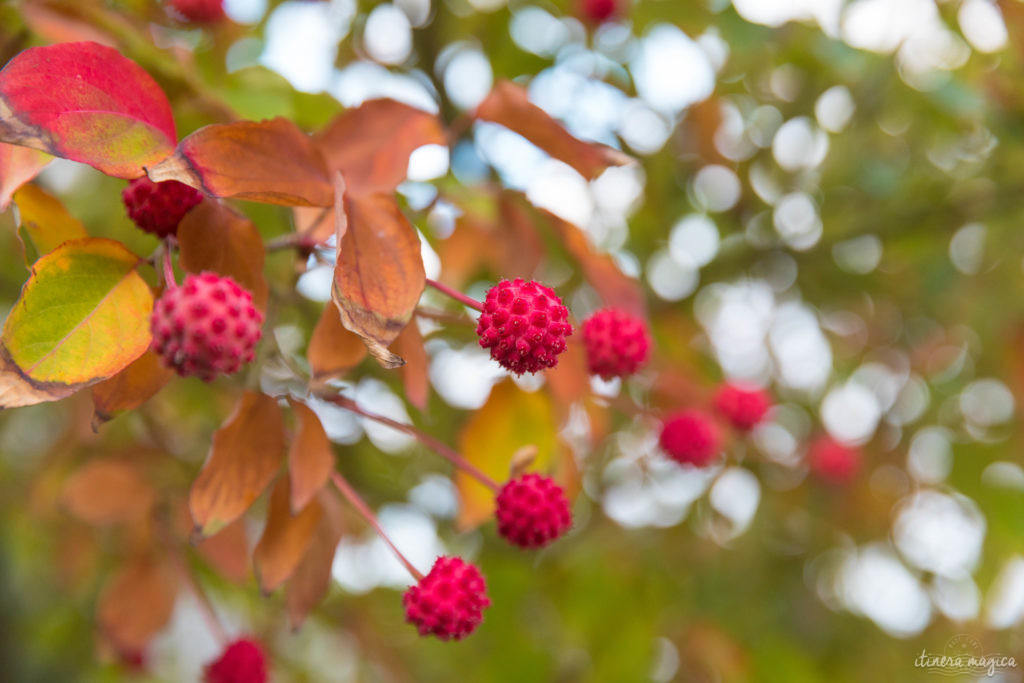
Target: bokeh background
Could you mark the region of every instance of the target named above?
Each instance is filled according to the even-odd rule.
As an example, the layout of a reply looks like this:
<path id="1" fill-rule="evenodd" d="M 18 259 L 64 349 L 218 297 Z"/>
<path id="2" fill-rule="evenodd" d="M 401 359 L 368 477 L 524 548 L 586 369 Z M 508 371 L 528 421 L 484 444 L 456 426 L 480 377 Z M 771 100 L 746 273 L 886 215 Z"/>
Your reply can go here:
<path id="1" fill-rule="evenodd" d="M 594 393 L 646 404 L 654 393 L 696 403 L 724 377 L 766 384 L 779 403 L 746 444 L 732 443 L 729 463 L 702 472 L 678 468 L 657 452 L 657 420 L 617 412 L 600 431 L 582 405 L 549 409 L 583 473 L 574 529 L 566 539 L 535 555 L 506 548 L 490 526 L 460 534 L 452 528 L 459 502 L 443 464 L 404 435 L 325 404 L 316 406 L 346 471 L 413 562 L 425 568 L 439 552 L 460 552 L 481 564 L 494 603 L 478 633 L 458 644 L 421 639 L 404 623 L 399 598 L 409 579 L 380 542 L 354 519 L 337 552 L 331 595 L 298 634 L 289 633 L 279 596 L 261 597 L 252 579 L 239 585 L 206 570 L 203 582 L 232 633 L 259 633 L 273 653 L 275 681 L 936 681 L 914 661 L 922 652 L 943 653 L 951 637 L 968 633 L 983 651 L 1024 659 L 1024 474 L 1020 456 L 1024 336 L 1024 125 L 1024 4 L 1015 0 L 621 0 L 614 18 L 599 25 L 573 0 L 396 0 L 391 2 L 226 0 L 230 24 L 213 30 L 179 25 L 147 2 L 66 3 L 24 0 L 0 6 L 0 56 L 95 29 L 149 69 L 170 94 L 182 134 L 208 122 L 212 105 L 254 120 L 283 114 L 313 131 L 343 109 L 377 97 L 393 97 L 466 127 L 455 146 L 418 149 L 399 193 L 421 234 L 428 277 L 438 277 L 476 188 L 502 186 L 577 225 L 646 291 L 659 368 L 625 383 L 593 381 Z M 167 486 L 187 487 L 230 404 L 231 391 L 177 381 L 141 409 L 92 434 L 89 396 L 0 414 L 0 679 L 7 681 L 193 681 L 218 649 L 191 596 L 180 596 L 171 622 L 135 672 L 98 647 L 91 620 L 97 594 L 121 546 L 71 518 L 58 503 L 61 481 L 89 454 L 148 447 L 172 451 L 181 466 L 166 469 Z M 351 396 L 371 410 L 420 425 L 450 444 L 505 376 L 474 343 L 470 329 L 425 322 L 432 394 L 423 414 L 403 400 L 400 380 L 366 362 L 345 381 Z M 465 118 L 499 79 L 513 79 L 576 136 L 619 148 L 639 160 L 589 181 L 506 128 Z M 157 242 L 131 227 L 118 197 L 123 184 L 82 165 L 57 160 L 39 178 L 94 234 L 115 236 L 147 255 Z M 298 364 L 331 283 L 331 269 L 313 259 L 299 276 L 290 253 L 274 253 L 267 266 L 274 296 L 284 303 L 271 331 L 281 354 Z M 852 483 L 828 486 L 807 473 L 806 446 L 822 432 L 861 451 L 863 466 Z M 570 258 L 552 247 L 535 276 L 558 288 L 579 320 L 601 304 Z M 12 209 L 0 215 L 0 312 L 8 311 L 27 275 Z M 291 213 L 275 206 L 241 205 L 268 238 L 292 229 Z M 289 363 L 270 357 L 261 370 L 264 389 L 290 387 Z M 501 271 L 477 266 L 465 288 L 479 299 Z M 543 393 L 543 377 L 514 380 L 525 391 Z M 1022 681 L 1020 665 L 985 679 Z M 263 521 L 254 514 L 249 531 L 257 539 Z M 428 291 L 424 301 L 439 308 L 445 300 Z"/>

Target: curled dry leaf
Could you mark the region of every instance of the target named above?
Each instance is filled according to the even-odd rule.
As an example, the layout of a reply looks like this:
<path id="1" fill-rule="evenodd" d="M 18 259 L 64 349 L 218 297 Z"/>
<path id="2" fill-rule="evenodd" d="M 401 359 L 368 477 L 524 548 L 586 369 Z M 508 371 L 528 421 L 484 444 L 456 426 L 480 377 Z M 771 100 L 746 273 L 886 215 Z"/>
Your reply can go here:
<path id="1" fill-rule="evenodd" d="M 289 402 L 295 415 L 297 423 L 296 433 L 291 444 L 288 457 L 290 484 L 290 508 L 293 514 L 305 508 L 327 482 L 334 465 L 334 455 L 330 442 L 317 414 L 304 404 L 289 398 Z"/>
<path id="2" fill-rule="evenodd" d="M 262 393 L 246 392 L 239 401 L 234 411 L 221 428 L 214 433 L 209 456 L 190 491 L 189 508 L 198 533 L 203 536 L 211 535 L 241 516 L 272 480 L 277 472 L 285 452 L 284 427 L 280 409 L 275 399 Z"/>
<path id="3" fill-rule="evenodd" d="M 596 178 L 605 168 L 632 163 L 632 159 L 620 151 L 600 144 L 585 142 L 571 135 L 565 128 L 542 109 L 530 102 L 526 90 L 520 86 L 508 81 L 500 81 L 478 107 L 475 113 L 476 118 L 500 124 L 521 135 L 555 158 L 567 163 L 588 180 Z"/>
<path id="4" fill-rule="evenodd" d="M 205 126 L 182 139 L 173 155 L 148 168 L 148 176 L 155 182 L 173 180 L 185 183 L 216 197 L 232 197 L 288 206 L 332 206 L 333 190 L 322 156 L 309 137 L 291 121 L 279 117 L 271 120 L 257 122 L 245 121 Z"/>
<path id="5" fill-rule="evenodd" d="M 177 592 L 177 578 L 165 560 L 150 556 L 140 556 L 133 559 L 110 579 L 99 598 L 96 615 L 98 631 L 121 653 L 136 653 L 142 651 L 153 637 L 165 626 L 172 612 Z"/>
<path id="6" fill-rule="evenodd" d="M 217 201 L 204 201 L 187 213 L 178 226 L 177 236 L 180 250 L 179 265 L 186 271 L 196 273 L 206 270 L 229 276 L 252 293 L 256 308 L 265 311 L 269 289 L 264 273 L 265 251 L 261 236 L 252 221 Z"/>
<path id="7" fill-rule="evenodd" d="M 307 353 L 314 384 L 321 384 L 330 379 L 340 377 L 359 364 L 367 356 L 367 348 L 360 337 L 342 326 L 339 310 L 330 302 L 324 307 L 311 337 Z"/>
<path id="8" fill-rule="evenodd" d="M 331 297 L 340 311 L 342 324 L 363 339 L 370 353 L 385 368 L 400 367 L 404 362 L 402 358 L 388 350 L 411 318 L 425 286 L 425 275 L 418 236 L 391 194 L 376 194 L 348 196 L 339 175 L 335 213 L 337 220 L 337 260 Z"/>
<path id="9" fill-rule="evenodd" d="M 163 365 L 158 356 L 148 349 L 141 356 L 115 375 L 93 386 L 92 395 L 94 405 L 93 430 L 119 414 L 139 407 L 163 388 L 174 377 L 174 370 Z"/>
<path id="10" fill-rule="evenodd" d="M 6 210 L 14 193 L 25 183 L 31 180 L 51 161 L 53 157 L 45 153 L 32 148 L 0 143 L 0 213 Z"/>
<path id="11" fill-rule="evenodd" d="M 151 336 L 147 320 L 153 305 L 152 291 L 136 270 L 141 260 L 117 241 L 94 238 L 67 241 L 36 262 L 15 306 L 7 317 L 0 340 L 0 409 L 60 399 L 82 388 L 114 375 L 139 357 L 149 347 Z"/>
<path id="12" fill-rule="evenodd" d="M 0 141 L 33 148 L 60 157 L 88 164 L 109 175 L 129 179 L 143 175 L 145 166 L 155 164 L 173 152 L 177 137 L 171 108 L 165 95 L 156 83 L 142 68 L 113 49 L 93 42 L 73 42 L 26 49 L 10 60 L 0 73 Z"/>
<path id="13" fill-rule="evenodd" d="M 253 564 L 261 589 L 266 593 L 271 592 L 291 576 L 308 548 L 321 517 L 320 504 L 313 500 L 299 513 L 292 515 L 290 501 L 290 486 L 288 478 L 280 478 L 274 488 L 268 506 L 266 526 L 253 554 Z"/>
<path id="14" fill-rule="evenodd" d="M 140 519 L 150 512 L 156 498 L 155 491 L 135 465 L 128 461 L 116 459 L 100 459 L 87 462 L 73 473 L 65 483 L 61 498 L 68 511 L 86 523 L 97 525 L 104 525 L 131 521 Z"/>
<path id="15" fill-rule="evenodd" d="M 323 489 L 318 494 L 317 501 L 322 513 L 306 553 L 286 584 L 285 593 L 286 606 L 292 628 L 298 629 L 311 611 L 328 592 L 332 579 L 331 571 L 337 546 L 344 532 L 343 518 L 340 502 L 330 489 Z"/>
<path id="16" fill-rule="evenodd" d="M 68 212 L 61 201 L 36 185 L 28 184 L 20 188 L 14 195 L 14 200 L 18 209 L 19 227 L 19 236 L 25 249 L 26 263 L 31 264 L 39 257 L 52 251 L 66 241 L 88 237 L 84 224 Z"/>

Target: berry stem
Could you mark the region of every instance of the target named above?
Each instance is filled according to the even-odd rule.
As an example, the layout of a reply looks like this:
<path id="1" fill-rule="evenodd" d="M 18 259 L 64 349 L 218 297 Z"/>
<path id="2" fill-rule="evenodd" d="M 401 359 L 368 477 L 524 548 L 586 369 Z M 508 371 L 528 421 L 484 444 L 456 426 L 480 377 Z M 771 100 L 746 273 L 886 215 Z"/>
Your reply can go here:
<path id="1" fill-rule="evenodd" d="M 432 287 L 465 305 L 482 312 L 483 308 L 482 303 L 435 280 L 426 279 L 426 284 Z"/>
<path id="2" fill-rule="evenodd" d="M 342 495 L 357 511 L 383 540 L 397 558 L 417 581 L 422 580 L 424 575 L 400 552 L 385 532 L 380 524 L 378 519 L 358 494 L 341 474 L 336 471 L 331 474 L 333 483 Z"/>
<path id="3" fill-rule="evenodd" d="M 385 425 L 412 436 L 420 442 L 474 478 L 480 483 L 493 491 L 497 492 L 501 487 L 492 479 L 454 450 L 440 441 L 414 427 L 365 410 L 350 399 L 340 396 L 335 396 L 325 399 L 335 404 L 361 416 Z"/>
<path id="4" fill-rule="evenodd" d="M 200 610 L 209 630 L 222 646 L 226 647 L 229 643 L 230 639 L 208 596 L 201 587 L 188 566 L 183 553 L 166 528 L 162 529 L 163 540 L 166 546 L 172 549 L 169 555 L 172 563 L 182 582 L 197 601 Z"/>
<path id="5" fill-rule="evenodd" d="M 292 233 L 277 237 L 266 242 L 264 247 L 267 252 L 294 248 L 300 250 L 304 250 L 311 249 L 316 246 L 316 240 L 308 234 L 302 233 Z"/>
<path id="6" fill-rule="evenodd" d="M 163 274 L 165 287 L 170 288 L 176 286 L 176 280 L 171 260 L 172 244 L 171 240 L 167 239 L 164 243 L 164 250 L 162 262 L 163 268 Z"/>

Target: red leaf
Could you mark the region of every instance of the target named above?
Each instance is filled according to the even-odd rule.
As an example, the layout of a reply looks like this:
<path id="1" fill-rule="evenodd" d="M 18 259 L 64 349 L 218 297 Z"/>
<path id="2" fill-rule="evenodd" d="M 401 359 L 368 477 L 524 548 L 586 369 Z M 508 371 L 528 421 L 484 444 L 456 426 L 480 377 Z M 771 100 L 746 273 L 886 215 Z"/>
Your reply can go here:
<path id="1" fill-rule="evenodd" d="M 279 117 L 271 120 L 257 122 L 245 121 L 205 126 L 184 138 L 173 155 L 147 170 L 152 181 L 177 180 L 217 197 L 233 197 L 288 206 L 332 206 L 333 190 L 322 156 L 309 137 L 291 121 Z"/>
<path id="2" fill-rule="evenodd" d="M 306 507 L 316 494 L 326 483 L 334 466 L 334 454 L 328 437 L 317 415 L 304 404 L 288 399 L 298 422 L 296 433 L 290 448 L 288 457 L 291 486 L 290 510 L 295 513 Z"/>
<path id="3" fill-rule="evenodd" d="M 171 108 L 163 91 L 142 68 L 113 49 L 91 42 L 74 42 L 27 49 L 16 56 L 0 72 L 0 141 L 30 147 L 61 157 L 89 164 L 107 174 L 128 179 L 142 175 L 145 167 L 159 162 L 172 152 L 177 138 Z"/>
<path id="4" fill-rule="evenodd" d="M 359 336 L 348 330 L 342 325 L 338 308 L 332 303 L 328 303 L 324 308 L 312 334 L 307 353 L 314 383 L 322 384 L 329 380 L 343 375 L 361 362 L 367 354 L 367 348 Z"/>
<path id="5" fill-rule="evenodd" d="M 31 180 L 52 160 L 51 156 L 31 148 L 0 143 L 0 212 L 5 211 L 8 206 L 15 191 L 25 183 Z"/>
<path id="6" fill-rule="evenodd" d="M 291 513 L 289 483 L 288 478 L 282 478 L 276 484 L 270 498 L 264 531 L 254 551 L 253 557 L 254 567 L 263 593 L 269 593 L 290 577 L 295 570 L 309 546 L 321 517 L 321 508 L 314 500 L 295 516 Z"/>
<path id="7" fill-rule="evenodd" d="M 341 313 L 342 324 L 363 338 L 370 352 L 383 367 L 392 368 L 401 366 L 405 362 L 387 348 L 398 336 L 411 318 L 425 285 L 425 275 L 418 236 L 391 194 L 382 193 L 348 196 L 341 186 L 337 193 L 337 205 L 344 203 L 344 211 L 336 208 L 338 243 L 332 297 Z"/>
<path id="8" fill-rule="evenodd" d="M 167 384 L 174 375 L 174 371 L 164 366 L 156 355 L 150 350 L 145 353 L 116 375 L 93 386 L 92 393 L 95 410 L 93 421 L 94 430 L 120 413 L 139 407 Z"/>
<path id="9" fill-rule="evenodd" d="M 552 156 L 568 164 L 589 180 L 595 178 L 607 167 L 625 165 L 632 162 L 631 158 L 619 151 L 603 145 L 585 142 L 574 137 L 541 108 L 529 102 L 525 89 L 509 81 L 500 81 L 477 109 L 474 117 L 503 125 L 521 135 Z"/>
<path id="10" fill-rule="evenodd" d="M 317 500 L 323 512 L 308 549 L 286 586 L 285 596 L 288 615 L 293 629 L 298 629 L 305 620 L 309 613 L 320 601 L 327 592 L 331 583 L 331 571 L 336 549 L 344 530 L 341 508 L 338 499 L 326 488 L 319 493 Z"/>
<path id="11" fill-rule="evenodd" d="M 143 651 L 154 635 L 161 630 L 170 617 L 177 593 L 176 577 L 164 561 L 144 556 L 135 558 L 109 581 L 98 601 L 96 618 L 99 631 L 122 653 Z"/>
<path id="12" fill-rule="evenodd" d="M 428 144 L 446 144 L 444 132 L 436 116 L 402 103 L 385 99 L 366 101 L 357 108 L 345 112 L 334 120 L 315 138 L 331 171 L 340 171 L 344 176 L 350 195 L 372 192 L 391 192 L 407 177 L 409 157 L 415 149 Z"/>
<path id="13" fill-rule="evenodd" d="M 283 420 L 276 400 L 262 393 L 247 392 L 243 395 L 232 414 L 221 428 L 214 433 L 209 457 L 190 490 L 189 505 L 192 517 L 201 535 L 208 536 L 241 516 L 272 480 L 278 469 L 285 450 Z"/>

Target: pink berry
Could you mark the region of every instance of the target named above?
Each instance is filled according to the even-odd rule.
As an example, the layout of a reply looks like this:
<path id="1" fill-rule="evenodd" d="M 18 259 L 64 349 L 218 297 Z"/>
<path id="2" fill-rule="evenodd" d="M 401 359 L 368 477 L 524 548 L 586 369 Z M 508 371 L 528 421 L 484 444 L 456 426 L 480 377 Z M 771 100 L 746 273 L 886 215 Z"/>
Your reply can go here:
<path id="1" fill-rule="evenodd" d="M 481 622 L 483 609 L 490 605 L 483 576 L 475 565 L 464 562 L 461 558 L 441 556 L 437 559 L 429 573 L 408 589 L 403 597 L 407 622 L 416 625 L 421 636 L 434 635 L 443 640 L 460 639 L 472 633 Z"/>
<path id="2" fill-rule="evenodd" d="M 165 365 L 174 369 L 182 376 L 195 376 L 210 382 L 219 374 L 232 374 L 253 359 L 255 346 L 261 337 L 262 313 L 254 307 L 251 293 L 239 286 L 232 278 L 209 272 L 186 275 L 182 285 L 168 288 L 154 306 L 151 321 L 154 351 L 161 356 Z"/>
<path id="3" fill-rule="evenodd" d="M 129 216 L 140 229 L 162 238 L 176 233 L 180 222 L 187 212 L 202 201 L 204 194 L 187 185 L 174 180 L 156 183 L 144 176 L 130 182 L 121 194 Z"/>
<path id="4" fill-rule="evenodd" d="M 672 459 L 681 464 L 702 467 L 709 465 L 718 454 L 721 447 L 721 435 L 718 427 L 710 416 L 699 410 L 689 410 L 675 414 L 664 423 L 659 441 L 661 447 Z"/>
<path id="5" fill-rule="evenodd" d="M 249 639 L 240 639 L 230 643 L 217 660 L 207 665 L 204 672 L 204 683 L 266 683 L 268 674 L 266 656 L 261 646 L 257 641 Z"/>
<path id="6" fill-rule="evenodd" d="M 496 516 L 499 534 L 514 545 L 525 548 L 540 548 L 557 539 L 571 527 L 572 519 L 568 501 L 562 488 L 552 478 L 530 473 L 508 481 L 500 490 L 496 498 Z"/>
<path id="7" fill-rule="evenodd" d="M 199 24 L 204 23 L 215 23 L 224 19 L 223 0 L 170 0 L 170 5 L 177 14 L 186 21 Z"/>
<path id="8" fill-rule="evenodd" d="M 826 435 L 822 435 L 812 442 L 808 450 L 808 463 L 812 471 L 818 476 L 829 483 L 838 484 L 844 484 L 852 480 L 860 468 L 860 462 L 861 458 L 859 450 L 840 443 Z"/>
<path id="9" fill-rule="evenodd" d="M 558 357 L 566 348 L 566 338 L 572 334 L 572 327 L 568 321 L 568 310 L 552 289 L 536 282 L 517 279 L 513 281 L 503 280 L 489 290 L 486 296 L 477 329 L 480 346 L 490 349 L 491 358 L 514 374 L 533 373 L 556 366 Z"/>
<path id="10" fill-rule="evenodd" d="M 750 430 L 764 418 L 771 406 L 771 398 L 765 391 L 759 388 L 731 383 L 727 383 L 720 387 L 715 395 L 714 402 L 715 408 L 720 415 L 730 422 L 736 430 L 746 431 Z"/>
<path id="11" fill-rule="evenodd" d="M 589 371 L 607 380 L 616 377 L 622 377 L 635 373 L 647 360 L 650 347 L 650 337 L 645 324 L 642 320 L 618 309 L 602 309 L 595 313 L 582 324 L 581 329 Z"/>
<path id="12" fill-rule="evenodd" d="M 584 19 L 595 24 L 601 24 L 613 18 L 618 12 L 618 5 L 617 0 L 581 0 L 580 5 L 580 10 Z"/>

